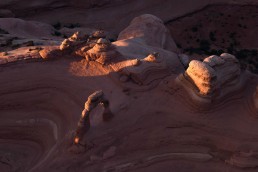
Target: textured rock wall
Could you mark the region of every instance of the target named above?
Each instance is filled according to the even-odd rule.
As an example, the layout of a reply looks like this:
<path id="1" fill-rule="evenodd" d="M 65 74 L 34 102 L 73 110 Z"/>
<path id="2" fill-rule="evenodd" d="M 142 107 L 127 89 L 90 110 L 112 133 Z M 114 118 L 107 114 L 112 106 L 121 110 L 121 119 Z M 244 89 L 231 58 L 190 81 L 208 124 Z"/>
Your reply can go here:
<path id="1" fill-rule="evenodd" d="M 205 0 L 196 0 L 192 1 L 186 0 L 175 0 L 171 1 L 163 0 L 158 1 L 154 0 L 140 0 L 142 1 L 134 0 L 86 0 L 88 1 L 78 0 L 75 1 L 71 0 L 48 0 L 44 1 L 38 0 L 29 0 L 25 3 L 21 0 L 5 0 L 0 2 L 0 9 L 9 9 L 14 13 L 16 17 L 40 21 L 53 24 L 57 22 L 66 23 L 72 23 L 77 22 L 84 26 L 91 27 L 100 27 L 118 34 L 124 27 L 126 27 L 133 18 L 142 14 L 146 14 L 147 13 L 155 15 L 160 18 L 165 22 L 175 18 L 192 12 L 200 9 L 208 5 L 220 3 L 239 3 L 243 4 L 252 3 L 258 3 L 256 0 L 230 0 L 226 2 L 223 0 L 213 0 L 209 1 Z"/>

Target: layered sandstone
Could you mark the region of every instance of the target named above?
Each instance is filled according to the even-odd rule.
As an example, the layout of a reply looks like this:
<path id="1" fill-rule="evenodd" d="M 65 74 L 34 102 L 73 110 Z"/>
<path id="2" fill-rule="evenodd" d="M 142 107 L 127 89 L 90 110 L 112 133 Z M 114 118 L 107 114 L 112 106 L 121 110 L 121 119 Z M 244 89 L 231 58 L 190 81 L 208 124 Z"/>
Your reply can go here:
<path id="1" fill-rule="evenodd" d="M 215 94 L 216 91 L 218 91 L 224 87 L 231 84 L 232 83 L 238 82 L 240 77 L 241 72 L 239 63 L 237 59 L 232 55 L 224 53 L 220 56 L 210 56 L 204 59 L 203 62 L 195 60 L 192 60 L 189 65 L 189 66 L 186 71 L 186 77 L 187 75 L 198 89 L 200 94 L 203 95 L 211 95 Z"/>
<path id="2" fill-rule="evenodd" d="M 117 72 L 127 78 L 135 83 L 142 85 L 147 85 L 153 81 L 168 76 L 173 73 L 178 73 L 183 70 L 183 66 L 181 65 L 180 60 L 176 54 L 177 48 L 168 31 L 161 20 L 155 16 L 149 14 L 145 14 L 135 18 L 127 28 L 126 28 L 120 33 L 117 41 L 111 43 L 104 31 L 100 30 L 93 32 L 89 35 L 79 32 L 74 33 L 72 36 L 66 39 L 61 43 L 60 48 L 61 54 L 58 56 L 59 51 L 52 47 L 53 52 L 51 52 L 51 48 L 46 48 L 40 53 L 44 59 L 51 58 L 53 54 L 60 57 L 66 55 L 73 57 L 78 56 L 86 59 L 87 62 L 97 62 L 100 64 L 111 67 L 107 70 L 110 72 Z"/>
<path id="3" fill-rule="evenodd" d="M 64 42 L 62 46 L 38 46 L 24 47 L 11 51 L 3 52 L 0 57 L 7 65 L 0 65 L 0 171 L 28 171 L 32 172 L 49 171 L 110 171 L 169 171 L 173 170 L 178 172 L 193 171 L 233 171 L 240 172 L 244 171 L 257 172 L 257 140 L 258 120 L 252 116 L 257 116 L 257 112 L 253 111 L 250 101 L 257 98 L 257 93 L 252 93 L 258 82 L 257 76 L 249 74 L 252 78 L 252 82 L 246 82 L 246 89 L 243 80 L 249 76 L 240 69 L 238 61 L 235 57 L 229 54 L 223 54 L 219 56 L 211 56 L 202 61 L 189 61 L 188 56 L 168 51 L 172 42 L 161 43 L 165 40 L 170 40 L 160 21 L 157 17 L 149 15 L 139 16 L 142 23 L 148 23 L 149 27 L 138 25 L 135 31 L 129 27 L 121 35 L 133 35 L 111 43 L 101 31 L 88 34 L 75 33 Z M 195 102 L 190 98 L 194 96 L 223 102 L 224 98 L 228 101 L 216 107 L 216 102 L 210 104 L 209 111 L 198 111 L 203 106 L 190 106 Z M 195 94 L 186 94 L 185 90 L 174 82 L 179 74 L 184 72 L 184 67 L 187 69 L 181 80 L 186 89 Z M 111 113 L 115 116 L 108 122 L 104 122 L 107 115 Z M 104 109 L 98 107 L 99 102 L 104 105 Z M 75 145 L 79 149 L 70 152 Z M 94 90 L 104 90 L 95 93 L 91 94 Z M 47 61 L 41 58 L 58 60 Z M 108 56 L 113 51 L 117 54 Z M 26 61 L 27 58 L 36 60 Z"/>

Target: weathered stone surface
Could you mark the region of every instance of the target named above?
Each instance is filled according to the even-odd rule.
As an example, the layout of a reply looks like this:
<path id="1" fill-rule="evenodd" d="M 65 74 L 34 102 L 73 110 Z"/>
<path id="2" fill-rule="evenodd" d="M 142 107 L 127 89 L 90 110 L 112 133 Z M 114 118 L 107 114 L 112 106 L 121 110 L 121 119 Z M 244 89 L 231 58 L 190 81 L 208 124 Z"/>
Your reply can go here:
<path id="1" fill-rule="evenodd" d="M 85 103 L 84 108 L 84 109 L 82 112 L 82 114 L 77 127 L 75 136 L 74 141 L 75 144 L 78 144 L 81 140 L 90 127 L 90 116 L 89 118 L 90 113 L 94 108 L 100 104 L 101 105 L 104 107 L 103 118 L 103 120 L 109 120 L 110 117 L 112 117 L 112 113 L 109 107 L 109 102 L 106 98 L 102 90 L 100 90 L 95 92 L 90 95 Z"/>
<path id="2" fill-rule="evenodd" d="M 232 61 L 238 63 L 238 62 L 237 58 L 233 55 L 226 53 L 224 53 L 219 56 L 221 57 L 226 61 Z"/>
<path id="3" fill-rule="evenodd" d="M 217 65 L 221 65 L 225 63 L 225 60 L 221 57 L 214 55 L 208 57 L 206 58 L 205 58 L 203 62 L 207 64 L 212 67 L 216 66 Z"/>
<path id="4" fill-rule="evenodd" d="M 102 90 L 98 90 L 100 91 L 97 91 L 93 93 L 89 96 L 87 101 L 85 102 L 85 106 L 84 108 L 88 110 L 90 110 L 98 104 L 98 102 L 102 99 L 104 94 Z M 93 107 L 90 106 L 94 105 L 93 106 Z"/>
<path id="5" fill-rule="evenodd" d="M 69 48 L 70 48 L 71 44 L 73 43 L 67 39 L 66 39 L 61 43 L 60 48 L 60 50 L 65 50 Z"/>
<path id="6" fill-rule="evenodd" d="M 88 38 L 89 38 L 89 35 L 85 34 L 81 32 L 75 32 L 72 36 L 66 39 L 62 42 L 60 46 L 60 50 L 65 51 L 63 50 L 76 51 L 76 49 L 80 48 L 81 47 L 86 43 Z"/>
<path id="7" fill-rule="evenodd" d="M 44 59 L 52 59 L 57 58 L 62 56 L 62 53 L 57 46 L 51 46 L 49 47 L 45 47 L 43 50 L 39 51 L 40 56 Z"/>
<path id="8" fill-rule="evenodd" d="M 117 52 L 115 50 L 113 46 L 112 48 L 110 41 L 106 39 L 102 38 L 99 38 L 93 48 L 92 48 L 85 53 L 86 59 L 89 60 L 93 60 L 102 64 L 104 64 L 108 63 L 114 58 L 117 56 Z"/>
<path id="9" fill-rule="evenodd" d="M 189 65 L 189 66 L 186 71 L 186 75 L 190 77 L 194 84 L 198 89 L 201 95 L 210 95 L 214 94 L 216 90 L 222 89 L 228 85 L 230 85 L 236 82 L 237 83 L 239 79 L 239 77 L 241 73 L 240 66 L 238 61 L 233 55 L 227 54 L 222 54 L 220 57 L 215 55 L 205 58 L 203 62 L 195 60 L 192 60 Z"/>
<path id="10" fill-rule="evenodd" d="M 86 33 L 78 32 L 79 31 L 75 32 L 70 38 L 67 38 L 71 41 L 84 41 L 88 39 L 89 35 L 85 34 Z"/>
<path id="11" fill-rule="evenodd" d="M 117 52 L 115 51 L 114 47 L 111 46 L 111 42 L 109 40 L 105 38 L 106 36 L 105 32 L 101 30 L 98 30 L 93 32 L 92 31 L 91 35 L 84 34 L 80 32 L 77 32 L 67 39 L 66 39 L 61 43 L 60 48 L 61 51 L 64 51 L 69 54 L 81 56 L 86 58 L 86 60 L 91 61 L 95 61 L 103 65 L 111 61 L 112 59 L 113 58 L 117 56 Z"/>
<path id="12" fill-rule="evenodd" d="M 94 51 L 97 52 L 101 52 L 108 51 L 110 47 L 110 45 L 111 45 L 109 40 L 101 38 L 97 40 L 96 44 L 93 48 Z"/>
<path id="13" fill-rule="evenodd" d="M 162 20 L 155 16 L 149 14 L 145 14 L 138 17 L 134 18 L 128 27 L 119 34 L 118 39 L 119 40 L 136 38 L 141 42 L 146 44 L 147 45 L 162 48 L 170 51 L 177 52 L 178 50 L 176 45 L 174 41 L 171 37 L 168 30 L 167 29 L 164 25 Z"/>
<path id="14" fill-rule="evenodd" d="M 97 40 L 97 44 L 110 44 L 110 41 L 106 39 L 102 38 L 100 38 Z"/>
<path id="15" fill-rule="evenodd" d="M 206 95 L 212 93 L 213 89 L 215 86 L 216 74 L 215 70 L 208 65 L 200 61 L 194 60 L 192 60 L 189 64 L 189 66 L 186 71 L 186 73 L 192 80 L 199 90 L 201 94 Z"/>
<path id="16" fill-rule="evenodd" d="M 145 14 L 135 18 L 126 29 L 125 29 L 119 34 L 118 41 L 113 42 L 111 46 L 114 46 L 121 57 L 116 64 L 111 64 L 114 71 L 118 71 L 125 75 L 129 77 L 131 81 L 140 85 L 149 85 L 152 81 L 163 78 L 174 73 L 178 73 L 183 71 L 183 67 L 176 53 L 178 49 L 174 46 L 174 42 L 167 31 L 166 27 L 164 25 L 162 20 L 154 16 L 149 14 Z"/>
<path id="17" fill-rule="evenodd" d="M 94 38 L 98 39 L 101 38 L 106 38 L 106 34 L 104 30 L 97 30 L 93 32 L 92 31 L 91 37 Z"/>

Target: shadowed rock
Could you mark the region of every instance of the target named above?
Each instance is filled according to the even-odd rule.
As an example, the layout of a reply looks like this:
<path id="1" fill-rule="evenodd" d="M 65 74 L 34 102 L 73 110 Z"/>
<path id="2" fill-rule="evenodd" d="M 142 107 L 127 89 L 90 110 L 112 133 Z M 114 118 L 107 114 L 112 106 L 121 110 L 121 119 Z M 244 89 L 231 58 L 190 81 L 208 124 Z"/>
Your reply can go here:
<path id="1" fill-rule="evenodd" d="M 75 136 L 74 141 L 75 144 L 78 144 L 83 137 L 85 133 L 89 130 L 90 126 L 90 112 L 100 104 L 101 105 L 104 107 L 103 118 L 104 121 L 108 121 L 112 116 L 112 113 L 109 107 L 109 101 L 106 99 L 102 90 L 95 92 L 89 96 L 87 101 L 85 102 L 85 106 L 83 111 L 77 127 Z"/>
<path id="2" fill-rule="evenodd" d="M 15 17 L 14 13 L 10 10 L 6 9 L 0 9 L 0 18 L 11 18 Z"/>
<path id="3" fill-rule="evenodd" d="M 172 39 L 168 30 L 163 23 L 163 21 L 157 17 L 153 15 L 149 14 L 145 14 L 140 16 L 133 19 L 129 26 L 120 33 L 118 37 L 118 40 L 128 39 L 137 38 L 139 39 L 139 42 L 141 42 L 147 45 L 161 48 L 167 50 L 172 51 L 177 53 L 178 49 L 173 39 Z"/>
<path id="4" fill-rule="evenodd" d="M 223 53 L 220 57 L 215 55 L 205 58 L 203 62 L 198 61 L 196 60 L 192 60 L 189 65 L 189 66 L 186 71 L 186 75 L 192 80 L 195 85 L 199 90 L 200 95 L 209 95 L 214 94 L 215 91 L 219 89 L 223 89 L 222 87 L 225 85 L 235 81 L 238 82 L 241 71 L 240 70 L 240 66 L 238 60 L 233 56 L 229 54 Z"/>

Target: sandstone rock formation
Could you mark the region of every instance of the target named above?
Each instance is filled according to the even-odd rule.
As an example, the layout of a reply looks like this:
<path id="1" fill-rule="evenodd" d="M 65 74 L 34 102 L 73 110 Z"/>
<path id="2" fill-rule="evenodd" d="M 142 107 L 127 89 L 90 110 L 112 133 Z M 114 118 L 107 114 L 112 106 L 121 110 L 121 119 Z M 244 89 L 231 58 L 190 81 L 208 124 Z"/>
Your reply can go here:
<path id="1" fill-rule="evenodd" d="M 77 144 L 80 142 L 84 135 L 90 127 L 90 113 L 94 108 L 100 104 L 101 105 L 104 107 L 103 120 L 108 120 L 112 115 L 112 113 L 109 107 L 109 102 L 105 97 L 103 91 L 101 90 L 102 91 L 97 91 L 93 93 L 89 96 L 87 101 L 85 102 L 85 106 L 83 111 L 77 127 L 75 136 L 74 141 L 75 144 Z"/>
<path id="2" fill-rule="evenodd" d="M 65 55 L 59 50 L 59 47 L 55 46 L 50 46 L 48 47 L 44 47 L 44 49 L 39 51 L 40 56 L 44 59 L 53 59 L 63 56 L 61 55 Z"/>
<path id="3" fill-rule="evenodd" d="M 149 14 L 145 14 L 138 17 L 134 18 L 128 27 L 119 34 L 118 39 L 118 40 L 129 39 L 134 39 L 146 45 L 160 48 L 174 52 L 178 51 L 175 43 L 171 37 L 169 32 L 167 28 L 164 25 L 162 20 L 154 16 Z M 151 37 L 155 35 L 158 35 L 154 37 Z"/>
<path id="4" fill-rule="evenodd" d="M 112 61 L 112 58 L 116 58 L 117 56 L 117 52 L 115 51 L 113 46 L 111 46 L 111 44 L 109 40 L 101 38 L 99 38 L 93 48 L 87 51 L 86 54 L 86 59 L 89 60 L 98 62 L 103 65 Z"/>
<path id="5" fill-rule="evenodd" d="M 186 73 L 192 80 L 199 90 L 201 95 L 209 95 L 213 93 L 214 92 L 217 78 L 215 70 L 211 67 L 205 63 L 195 60 L 194 60 L 190 62 L 189 66 L 186 71 Z"/>
<path id="6" fill-rule="evenodd" d="M 40 44 L 42 48 L 39 53 L 42 58 L 45 59 L 51 59 L 64 57 L 69 56 L 76 56 L 78 55 L 84 57 L 84 55 L 81 50 L 82 46 L 83 47 L 85 51 L 85 47 L 86 48 L 90 49 L 91 48 L 96 44 L 95 41 L 93 45 L 89 44 L 89 35 L 84 33 L 79 32 L 75 32 L 74 34 L 69 37 L 69 38 L 62 41 L 61 44 L 59 42 L 59 46 L 53 46 L 56 44 L 58 44 L 58 42 L 49 42 L 49 43 L 46 47 L 44 44 L 48 41 L 44 42 L 40 43 Z M 39 42 L 40 41 L 36 40 L 36 45 L 38 41 Z M 54 44 L 51 46 L 49 44 L 50 44 Z"/>
<path id="7" fill-rule="evenodd" d="M 72 36 L 67 39 L 66 39 L 61 43 L 60 48 L 61 51 L 66 50 L 71 51 L 69 52 L 75 51 L 78 46 L 84 46 L 81 44 L 84 44 L 87 40 L 89 36 L 89 35 L 82 34 L 81 32 L 75 32 Z"/>
<path id="8" fill-rule="evenodd" d="M 244 84 L 242 80 L 243 71 L 241 71 L 239 62 L 233 55 L 224 53 L 219 56 L 212 55 L 204 59 L 203 62 L 196 60 L 192 60 L 189 64 L 189 66 L 186 71 L 184 75 L 189 82 L 188 89 L 194 90 L 195 94 L 199 96 L 214 99 L 225 95 L 234 90 L 234 87 L 240 87 Z"/>
<path id="9" fill-rule="evenodd" d="M 104 65 L 111 62 L 111 61 L 117 57 L 117 52 L 115 51 L 115 47 L 111 45 L 111 42 L 106 37 L 106 33 L 102 30 L 96 30 L 89 35 L 78 32 L 75 33 L 70 37 L 62 42 L 60 46 L 60 50 L 66 53 L 73 55 L 77 55 L 86 58 L 87 61 L 95 61 L 103 65 Z"/>
<path id="10" fill-rule="evenodd" d="M 129 35 L 133 32 L 137 35 L 110 43 L 101 31 L 89 34 L 83 34 L 77 33 L 68 38 L 66 43 L 70 46 L 61 48 L 56 45 L 23 47 L 0 54 L 0 68 L 0 171 L 40 172 L 45 171 L 103 171 L 132 171 L 136 172 L 151 171 L 168 171 L 172 169 L 177 172 L 194 171 L 207 171 L 211 172 L 224 171 L 244 172 L 257 172 L 257 133 L 258 127 L 257 114 L 250 106 L 249 101 L 257 97 L 257 93 L 253 94 L 254 89 L 258 82 L 257 76 L 240 70 L 238 61 L 231 54 L 223 54 L 219 56 L 211 56 L 202 61 L 193 61 L 188 65 L 189 61 L 186 56 L 167 50 L 168 46 L 162 42 L 161 35 L 168 36 L 161 21 L 153 16 L 143 14 L 142 23 L 147 23 L 148 27 L 140 26 L 134 30 L 126 29 Z M 210 100 L 209 111 L 198 111 L 201 106 L 190 106 L 195 103 L 175 81 L 179 74 L 185 72 L 184 67 L 188 69 L 178 80 L 192 96 Z M 50 3 L 52 7 L 59 7 L 68 1 L 58 4 L 53 3 L 59 1 L 36 1 L 27 7 Z M 83 148 L 84 154 L 71 154 L 70 147 L 77 148 L 80 153 Z M 97 90 L 103 90 L 90 95 L 86 103 L 83 95 L 89 95 L 92 89 Z M 215 100 L 223 102 L 225 97 L 227 103 L 216 106 Z M 99 109 L 94 107 L 102 103 L 104 107 L 104 113 Z M 246 82 L 246 89 L 244 84 L 245 79 L 252 75 L 252 82 Z M 42 58 L 50 59 L 57 58 L 59 60 L 42 62 Z M 110 119 L 113 113 L 117 116 L 113 119 L 106 123 L 102 122 Z M 161 12 L 160 7 L 150 5 L 152 9 L 156 9 Z M 85 102 L 84 109 L 80 117 L 81 107 Z M 165 5 L 158 1 L 152 2 L 158 5 Z M 63 12 L 59 14 L 65 17 L 65 10 L 61 8 Z M 245 149 L 254 151 L 244 154 Z M 107 8 L 109 14 L 115 14 L 111 10 Z M 78 13 L 84 17 L 81 12 L 78 7 Z M 137 2 L 140 6 L 145 1 Z M 160 33 L 153 35 L 144 33 Z M 128 35 L 125 30 L 122 35 Z M 113 51 L 116 55 L 108 54 Z M 86 16 L 87 20 L 92 16 Z M 75 135 L 73 131 L 77 127 Z"/>
<path id="11" fill-rule="evenodd" d="M 60 46 L 60 50 L 66 53 L 83 57 L 88 61 L 94 61 L 104 65 L 109 65 L 113 71 L 118 72 L 130 79 L 134 82 L 141 85 L 147 85 L 154 80 L 156 80 L 169 75 L 172 73 L 177 73 L 182 70 L 183 70 L 178 57 L 173 51 L 177 51 L 176 45 L 160 19 L 152 15 L 147 14 L 136 18 L 132 22 L 119 36 L 119 40 L 112 43 L 107 39 L 104 31 L 98 30 L 86 36 L 78 32 L 69 38 L 64 40 Z M 171 50 L 171 51 L 164 50 L 166 49 Z"/>
<path id="12" fill-rule="evenodd" d="M 177 55 L 172 51 L 177 51 L 177 49 L 172 38 L 170 36 L 162 21 L 158 18 L 152 15 L 146 14 L 135 18 L 128 27 L 119 34 L 118 41 L 112 43 L 121 56 L 119 61 L 115 64 L 111 65 L 114 71 L 120 72 L 125 75 L 132 79 L 136 83 L 143 85 L 147 85 L 153 81 L 162 78 L 171 74 L 172 73 L 178 73 L 183 70 L 182 66 Z"/>

